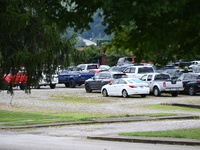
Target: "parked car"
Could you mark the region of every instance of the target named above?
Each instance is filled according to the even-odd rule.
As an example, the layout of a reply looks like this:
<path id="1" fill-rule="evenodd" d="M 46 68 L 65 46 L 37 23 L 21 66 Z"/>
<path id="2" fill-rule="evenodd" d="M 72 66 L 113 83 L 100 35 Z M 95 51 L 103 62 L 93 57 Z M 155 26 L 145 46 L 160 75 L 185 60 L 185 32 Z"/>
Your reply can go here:
<path id="1" fill-rule="evenodd" d="M 135 60 L 136 57 L 121 57 L 123 58 L 119 58 L 117 62 L 117 65 L 122 66 L 120 65 L 129 64 L 133 64 Z"/>
<path id="2" fill-rule="evenodd" d="M 123 96 L 125 98 L 134 95 L 141 95 L 141 97 L 146 97 L 146 95 L 148 95 L 150 91 L 150 89 L 147 83 L 145 83 L 145 82 L 135 78 L 122 78 L 120 79 L 116 79 L 112 82 L 109 84 L 104 85 L 101 90 L 101 92 L 104 97 L 111 96 Z"/>
<path id="3" fill-rule="evenodd" d="M 14 87 L 19 86 L 21 90 L 24 90 L 25 88 L 26 82 L 27 84 L 28 76 L 27 76 L 25 71 L 24 68 L 21 68 L 21 70 L 19 70 L 17 74 L 11 74 L 13 73 L 6 74 L 4 75 L 3 80 L 4 80 L 3 83 L 3 89 L 8 89 L 10 85 Z"/>
<path id="4" fill-rule="evenodd" d="M 83 71 L 87 71 L 91 69 L 98 69 L 99 65 L 97 64 L 80 64 L 76 67 L 80 67 L 82 70 Z"/>
<path id="5" fill-rule="evenodd" d="M 183 93 L 191 95 L 194 95 L 198 92 L 200 92 L 200 74 L 194 73 L 183 73 L 178 79 L 182 81 L 183 82 L 183 86 L 184 88 Z"/>
<path id="6" fill-rule="evenodd" d="M 57 86 L 55 85 L 58 84 L 58 75 L 56 74 L 48 74 L 42 73 L 42 77 L 36 87 L 37 88 L 39 89 L 41 86 L 50 86 L 51 89 L 53 89 Z"/>
<path id="7" fill-rule="evenodd" d="M 64 73 L 60 73 L 58 74 L 58 78 L 59 84 L 64 83 L 66 87 L 75 88 L 78 84 L 79 86 L 83 84 L 84 84 L 85 80 L 86 80 L 94 76 L 96 74 L 93 72 L 77 71 L 65 71 Z"/>
<path id="8" fill-rule="evenodd" d="M 99 69 L 106 70 L 107 70 L 111 67 L 110 66 L 106 65 L 101 65 L 100 64 Z"/>
<path id="9" fill-rule="evenodd" d="M 123 72 L 124 70 L 125 69 L 130 66 L 134 66 L 134 64 L 124 64 L 126 65 L 118 66 L 114 66 L 108 69 L 110 70 L 107 71 L 112 72 Z"/>
<path id="10" fill-rule="evenodd" d="M 119 73 L 115 72 L 117 73 L 107 72 L 99 72 L 101 73 L 97 74 L 93 77 L 85 81 L 85 89 L 87 93 L 92 92 L 92 90 L 101 90 L 102 86 L 109 83 L 115 79 L 122 78 L 124 78 L 128 76 L 124 73 Z"/>
<path id="11" fill-rule="evenodd" d="M 153 66 L 130 66 L 126 68 L 126 70 L 125 68 L 123 72 L 127 74 L 129 78 L 139 78 L 143 76 L 144 74 L 151 73 L 155 73 L 155 70 Z"/>
<path id="12" fill-rule="evenodd" d="M 171 93 L 172 96 L 176 97 L 178 94 L 178 92 L 183 91 L 183 86 L 182 81 L 178 80 L 173 80 L 171 79 L 169 74 L 159 73 L 151 73 L 147 74 L 142 77 L 141 78 L 142 81 L 144 81 L 149 85 L 151 93 L 155 94 L 153 95 L 155 96 L 159 96 L 163 93 Z"/>

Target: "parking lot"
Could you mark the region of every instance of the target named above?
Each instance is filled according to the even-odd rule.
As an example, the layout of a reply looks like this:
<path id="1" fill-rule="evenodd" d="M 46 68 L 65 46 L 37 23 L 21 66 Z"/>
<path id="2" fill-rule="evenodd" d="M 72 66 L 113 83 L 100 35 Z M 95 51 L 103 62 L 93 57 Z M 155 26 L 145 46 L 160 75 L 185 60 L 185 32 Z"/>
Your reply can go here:
<path id="1" fill-rule="evenodd" d="M 84 111 L 98 113 L 122 114 L 138 114 L 161 113 L 180 113 L 187 114 L 200 115 L 200 111 L 196 111 L 177 109 L 166 109 L 156 108 L 152 107 L 153 105 L 167 103 L 200 103 L 200 96 L 198 93 L 196 96 L 182 95 L 178 95 L 177 97 L 173 97 L 169 94 L 163 94 L 159 97 L 152 96 L 154 95 L 149 95 L 145 98 L 141 98 L 140 96 L 134 96 L 129 98 L 117 97 L 103 97 L 99 91 L 95 91 L 91 93 L 86 93 L 84 85 L 73 88 L 67 88 L 62 84 L 58 84 L 55 89 L 50 89 L 49 86 L 43 87 L 40 89 L 32 89 L 30 94 L 27 94 L 23 91 L 19 89 L 15 88 L 13 96 L 9 95 L 6 91 L 2 91 L 0 99 L 1 107 L 7 107 L 9 110 L 9 106 L 10 102 L 13 106 L 30 107 L 31 105 L 31 109 L 44 108 L 49 108 L 58 110 L 75 111 Z M 83 97 L 86 99 L 84 102 L 63 102 L 55 101 L 52 99 L 58 99 L 64 96 L 69 97 L 77 97 L 77 99 Z M 93 104 L 93 100 L 95 101 Z"/>

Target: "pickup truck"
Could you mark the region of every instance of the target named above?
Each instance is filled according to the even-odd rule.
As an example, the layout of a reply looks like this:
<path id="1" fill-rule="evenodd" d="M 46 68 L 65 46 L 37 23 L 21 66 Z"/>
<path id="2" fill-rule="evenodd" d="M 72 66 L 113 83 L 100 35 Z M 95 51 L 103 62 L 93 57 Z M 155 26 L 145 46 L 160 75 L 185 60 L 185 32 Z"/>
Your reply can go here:
<path id="1" fill-rule="evenodd" d="M 161 73 L 150 73 L 145 75 L 140 78 L 142 81 L 146 81 L 146 83 L 148 83 L 150 88 L 150 92 L 154 94 L 154 96 L 160 96 L 162 92 L 163 93 L 172 93 L 170 94 L 174 97 L 176 97 L 180 91 L 183 91 L 183 84 L 181 80 L 173 80 L 171 79 L 169 74 Z"/>
<path id="2" fill-rule="evenodd" d="M 72 70 L 71 69 L 67 69 L 67 70 L 66 72 L 62 73 L 59 73 L 58 76 L 58 80 L 59 84 L 62 83 L 64 83 L 66 87 L 75 88 L 77 84 L 78 86 L 79 84 L 79 86 L 85 83 L 85 79 L 86 80 L 94 76 L 95 74 L 94 72 L 90 72 L 89 74 L 89 72 L 79 71 L 68 71 L 68 70 Z"/>
<path id="3" fill-rule="evenodd" d="M 9 73 L 11 74 L 4 75 L 3 82 L 3 89 L 8 89 L 11 84 L 13 87 L 19 86 L 21 90 L 24 90 L 25 89 L 25 85 L 27 81 L 28 77 L 27 76 L 23 71 L 19 71 L 18 73 L 13 75 L 14 74 Z"/>

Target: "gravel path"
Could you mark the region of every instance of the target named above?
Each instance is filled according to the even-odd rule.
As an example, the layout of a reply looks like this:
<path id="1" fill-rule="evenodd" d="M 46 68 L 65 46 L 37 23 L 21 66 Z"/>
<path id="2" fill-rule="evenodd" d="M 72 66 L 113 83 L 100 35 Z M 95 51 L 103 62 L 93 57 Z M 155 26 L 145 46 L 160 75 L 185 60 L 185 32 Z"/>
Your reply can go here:
<path id="1" fill-rule="evenodd" d="M 137 97 L 128 98 L 116 97 L 102 97 L 101 93 L 98 92 L 94 93 L 86 93 L 83 86 L 75 88 L 65 88 L 63 84 L 59 84 L 56 89 L 50 89 L 49 87 L 45 87 L 41 89 L 32 89 L 31 94 L 27 94 L 22 91 L 18 89 L 15 90 L 14 96 L 11 96 L 6 93 L 6 91 L 0 92 L 0 105 L 1 103 L 0 109 L 7 107 L 9 108 L 8 104 L 12 102 L 12 105 L 16 106 L 25 107 L 36 108 L 40 109 L 47 108 L 54 110 L 77 111 L 85 111 L 99 113 L 105 112 L 103 113 L 118 114 L 135 114 L 158 113 L 180 113 L 187 114 L 200 115 L 200 111 L 189 111 L 171 110 L 153 109 L 145 106 L 150 104 L 173 103 L 177 102 L 182 103 L 200 103 L 200 96 L 196 96 L 180 95 L 177 97 L 166 96 L 160 97 L 149 96 L 145 98 Z M 106 102 L 98 103 L 75 103 L 59 101 L 50 101 L 56 98 L 60 98 L 63 96 L 77 96 L 84 97 L 90 99 L 98 99 Z"/>

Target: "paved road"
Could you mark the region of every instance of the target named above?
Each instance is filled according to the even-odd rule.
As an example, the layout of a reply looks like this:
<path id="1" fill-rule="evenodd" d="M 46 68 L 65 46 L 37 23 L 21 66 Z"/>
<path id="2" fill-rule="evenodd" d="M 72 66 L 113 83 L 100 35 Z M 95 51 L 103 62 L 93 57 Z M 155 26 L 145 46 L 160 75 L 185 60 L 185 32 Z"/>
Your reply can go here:
<path id="1" fill-rule="evenodd" d="M 135 143 L 119 142 L 106 141 L 94 140 L 89 140 L 84 138 L 76 137 L 66 137 L 50 136 L 46 135 L 28 134 L 11 134 L 10 132 L 10 135 L 6 134 L 0 134 L 0 150 L 134 150 L 132 149 L 139 150 L 191 150 L 199 150 L 199 146 L 186 146 L 174 145 L 152 144 Z"/>

